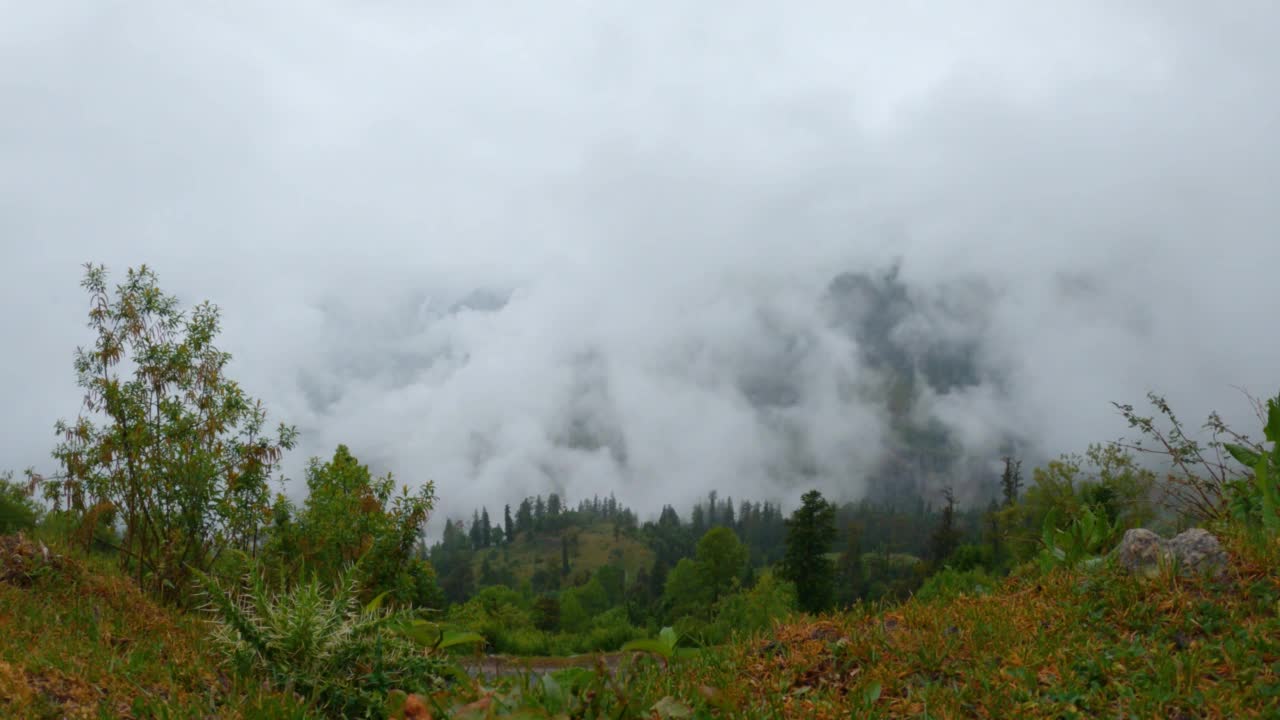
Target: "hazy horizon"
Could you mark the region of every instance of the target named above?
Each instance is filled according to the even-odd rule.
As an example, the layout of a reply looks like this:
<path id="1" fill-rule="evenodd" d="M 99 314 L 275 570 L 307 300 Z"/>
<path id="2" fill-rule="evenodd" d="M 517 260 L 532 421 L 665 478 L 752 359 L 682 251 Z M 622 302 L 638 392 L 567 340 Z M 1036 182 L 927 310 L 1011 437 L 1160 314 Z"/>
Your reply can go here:
<path id="1" fill-rule="evenodd" d="M 913 360 L 940 343 L 972 353 L 974 382 L 917 397 L 913 412 L 942 421 L 980 464 L 1012 433 L 1032 456 L 1077 452 L 1127 431 L 1110 401 L 1142 403 L 1148 389 L 1167 395 L 1184 421 L 1197 426 L 1212 408 L 1255 435 L 1252 411 L 1233 385 L 1270 397 L 1280 384 L 1280 340 L 1268 332 L 1280 230 L 1280 97 L 1271 88 L 1280 64 L 1269 30 L 1280 25 L 1280 4 L 1133 1 L 1029 4 L 990 1 L 955 8 L 925 3 L 815 3 L 787 12 L 766 3 L 545 4 L 491 10 L 468 4 L 285 2 L 266 8 L 207 3 L 7 3 L 0 33 L 0 257 L 8 270 L 0 332 L 10 345 L 0 387 L 0 469 L 52 471 L 53 421 L 78 413 L 71 352 L 88 339 L 80 264 L 106 262 L 114 280 L 144 262 L 188 305 L 207 298 L 223 309 L 222 347 L 236 356 L 230 374 L 303 436 L 285 469 L 299 483 L 306 458 L 346 443 L 361 460 L 411 483 L 433 478 L 446 515 L 557 490 L 574 502 L 599 492 L 650 513 L 667 501 L 683 507 L 706 493 L 792 501 L 808 486 L 852 500 L 884 457 L 886 414 L 866 345 L 847 330 L 857 306 L 830 303 L 830 286 L 843 272 L 882 274 L 896 263 L 911 303 L 885 332 Z"/>

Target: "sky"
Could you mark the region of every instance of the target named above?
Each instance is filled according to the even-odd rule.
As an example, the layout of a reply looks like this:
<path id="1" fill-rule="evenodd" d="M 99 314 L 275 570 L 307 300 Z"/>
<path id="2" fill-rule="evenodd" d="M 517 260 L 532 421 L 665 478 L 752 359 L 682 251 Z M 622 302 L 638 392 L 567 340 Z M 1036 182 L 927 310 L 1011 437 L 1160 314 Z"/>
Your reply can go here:
<path id="1" fill-rule="evenodd" d="M 336 2 L 0 2 L 0 301 L 4 359 L 0 382 L 0 468 L 52 470 L 53 421 L 79 412 L 71 352 L 89 340 L 80 264 L 105 263 L 114 275 L 146 262 L 185 304 L 210 299 L 224 311 L 222 346 L 236 357 L 230 373 L 303 437 L 285 464 L 296 494 L 305 459 L 346 443 L 360 459 L 411 484 L 434 480 L 446 514 L 558 489 L 572 501 L 609 492 L 645 511 L 719 492 L 793 501 L 808 483 L 844 500 L 860 497 L 883 451 L 885 411 L 858 389 L 875 375 L 824 309 L 824 292 L 840 272 L 879 272 L 895 263 L 921 309 L 894 331 L 905 341 L 954 336 L 976 342 L 984 382 L 920 400 L 981 460 L 1011 431 L 1042 456 L 1076 451 L 1126 432 L 1110 401 L 1141 403 L 1148 389 L 1167 395 L 1184 418 L 1199 421 L 1213 408 L 1246 429 L 1253 415 L 1235 386 L 1269 397 L 1280 383 L 1275 268 L 1280 267 L 1280 124 L 1278 4 L 1262 1 L 893 2 Z M 784 376 L 797 398 L 784 408 L 760 408 L 742 389 L 751 378 Z"/>

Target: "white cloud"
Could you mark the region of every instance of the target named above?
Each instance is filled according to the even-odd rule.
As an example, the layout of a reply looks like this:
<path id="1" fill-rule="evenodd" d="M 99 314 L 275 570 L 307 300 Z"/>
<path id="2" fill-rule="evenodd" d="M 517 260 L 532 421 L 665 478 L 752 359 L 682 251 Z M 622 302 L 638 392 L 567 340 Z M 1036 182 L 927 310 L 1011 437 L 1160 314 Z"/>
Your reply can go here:
<path id="1" fill-rule="evenodd" d="M 1107 401 L 1138 401 L 1149 387 L 1165 392 L 1192 418 L 1215 406 L 1248 420 L 1230 385 L 1272 392 L 1280 345 L 1265 329 L 1275 298 L 1270 269 L 1277 266 L 1280 101 L 1270 89 L 1280 65 L 1269 35 L 1280 9 L 1269 3 L 1083 2 L 1058 5 L 991 1 L 952 7 L 929 3 L 808 3 L 803 12 L 767 3 L 535 4 L 497 9 L 466 3 L 99 4 L 75 2 L 11 6 L 0 34 L 0 259 L 7 270 L 0 332 L 10 345 L 0 386 L 0 466 L 46 465 L 53 419 L 76 412 L 69 353 L 85 338 L 78 263 L 153 264 L 167 289 L 221 304 L 238 375 L 282 417 L 304 428 L 304 455 L 329 453 L 338 441 L 409 481 L 434 477 L 451 512 L 559 485 L 573 498 L 611 490 L 645 508 L 704 494 L 789 494 L 787 474 L 807 467 L 826 488 L 857 495 L 880 446 L 882 411 L 848 389 L 870 376 L 820 310 L 824 286 L 842 270 L 877 270 L 895 256 L 917 298 L 979 278 L 992 300 L 920 315 L 899 330 L 903 338 L 979 337 L 982 362 L 1005 382 L 937 398 L 937 413 L 979 447 L 1007 426 L 1027 431 L 1048 452 L 1075 450 L 1124 430 Z M 515 293 L 499 313 L 446 311 L 476 287 Z M 763 411 L 748 402 L 743 382 L 795 397 L 797 404 Z M 597 450 L 564 448 L 576 418 L 604 434 Z"/>

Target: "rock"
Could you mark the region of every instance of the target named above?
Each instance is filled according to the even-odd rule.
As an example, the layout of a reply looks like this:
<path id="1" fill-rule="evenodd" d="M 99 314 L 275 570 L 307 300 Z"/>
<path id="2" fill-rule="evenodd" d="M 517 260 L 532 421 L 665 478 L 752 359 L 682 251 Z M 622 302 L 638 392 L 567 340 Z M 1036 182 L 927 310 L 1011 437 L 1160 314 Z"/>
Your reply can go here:
<path id="1" fill-rule="evenodd" d="M 1219 577 L 1226 573 L 1228 557 L 1217 538 L 1206 530 L 1198 528 L 1186 531 L 1167 541 L 1149 529 L 1128 529 L 1116 551 L 1116 558 L 1120 565 L 1131 573 L 1152 578 L 1160 572 L 1162 566 L 1176 565 L 1181 575 L 1194 576 L 1205 575 Z"/>
<path id="2" fill-rule="evenodd" d="M 1227 553 L 1214 535 L 1201 528 L 1195 528 L 1183 532 L 1171 539 L 1168 543 L 1169 550 L 1176 559 L 1183 574 L 1219 577 L 1225 574 L 1228 563 Z"/>
<path id="3" fill-rule="evenodd" d="M 1158 574 L 1161 563 L 1167 562 L 1170 556 L 1166 541 L 1154 532 L 1146 529 L 1138 528 L 1126 531 L 1121 542 L 1116 551 L 1117 560 L 1121 566 L 1133 574 L 1151 576 Z"/>

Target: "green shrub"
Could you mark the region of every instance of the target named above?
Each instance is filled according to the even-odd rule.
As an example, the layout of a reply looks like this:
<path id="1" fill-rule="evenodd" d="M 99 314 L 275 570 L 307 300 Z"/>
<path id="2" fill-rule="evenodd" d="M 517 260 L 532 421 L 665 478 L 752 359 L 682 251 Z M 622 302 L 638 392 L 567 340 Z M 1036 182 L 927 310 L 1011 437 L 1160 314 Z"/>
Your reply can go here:
<path id="1" fill-rule="evenodd" d="M 404 485 L 397 494 L 397 486 L 391 474 L 376 478 L 344 445 L 338 445 L 330 461 L 311 458 L 306 470 L 308 494 L 301 508 L 296 508 L 286 499 L 280 497 L 270 511 L 273 518 L 272 535 L 265 554 L 272 565 L 283 565 L 281 572 L 286 579 L 296 573 L 331 583 L 355 562 L 359 564 L 361 585 L 366 598 L 390 591 L 390 598 L 398 604 L 442 608 L 443 596 L 432 568 L 414 556 L 414 546 L 435 502 L 434 485 L 428 481 L 414 494 Z"/>
<path id="2" fill-rule="evenodd" d="M 30 496 L 26 487 L 14 482 L 12 472 L 0 473 L 0 534 L 9 534 L 34 528 L 40 520 L 41 508 Z"/>
<path id="3" fill-rule="evenodd" d="M 428 652 L 402 632 L 411 626 L 415 615 L 406 610 L 388 611 L 381 608 L 381 596 L 362 608 L 358 600 L 359 588 L 352 571 L 347 571 L 331 589 L 314 580 L 274 594 L 256 572 L 248 574 L 240 591 L 227 592 L 207 575 L 197 574 L 216 620 L 214 638 L 229 665 L 238 675 L 256 678 L 277 689 L 293 689 L 326 711 L 341 717 L 379 717 L 389 690 L 424 693 L 439 689 L 448 673 L 444 658 Z"/>
<path id="4" fill-rule="evenodd" d="M 551 636 L 547 633 L 530 627 L 520 627 L 509 629 L 499 630 L 494 639 L 494 647 L 498 652 L 524 656 L 540 656 L 552 654 L 551 645 Z"/>
<path id="5" fill-rule="evenodd" d="M 617 650 L 627 642 L 644 636 L 643 630 L 636 628 L 630 624 L 626 610 L 620 607 L 611 609 L 596 616 L 591 629 L 588 634 L 582 651 L 587 652 Z"/>
<path id="6" fill-rule="evenodd" d="M 1042 535 L 1042 548 L 1039 559 L 1043 572 L 1060 565 L 1074 567 L 1084 561 L 1102 554 L 1113 545 L 1119 534 L 1120 525 L 1110 522 L 1102 513 L 1095 513 L 1092 507 L 1087 506 L 1064 527 L 1059 527 L 1057 510 L 1053 510 L 1045 517 Z"/>
<path id="7" fill-rule="evenodd" d="M 719 643 L 736 636 L 749 635 L 769 628 L 775 621 L 786 617 L 797 610 L 797 596 L 794 584 L 776 577 L 771 573 L 764 571 L 754 586 L 749 590 L 727 596 L 717 604 L 715 620 L 705 630 L 703 642 Z"/>
<path id="8" fill-rule="evenodd" d="M 990 545 L 963 544 L 949 557 L 945 564 L 949 568 L 953 568 L 960 571 L 966 571 L 981 568 L 990 568 L 995 566 L 995 560 L 993 551 Z"/>
<path id="9" fill-rule="evenodd" d="M 962 569 L 947 567 L 927 578 L 914 597 L 921 602 L 948 602 L 960 596 L 987 595 L 998 586 L 998 580 L 981 568 Z"/>
<path id="10" fill-rule="evenodd" d="M 1249 525 L 1259 526 L 1271 535 L 1280 534 L 1280 395 L 1266 401 L 1265 409 L 1264 438 L 1273 445 L 1269 451 L 1260 444 L 1230 443 L 1223 444 L 1225 448 L 1235 460 L 1252 471 L 1252 478 L 1247 476 L 1229 483 L 1228 488 L 1229 505 L 1235 518 Z"/>
<path id="11" fill-rule="evenodd" d="M 90 295 L 89 325 L 95 338 L 76 350 L 74 364 L 78 384 L 84 392 L 83 410 L 74 422 L 57 421 L 55 427 L 60 439 L 53 452 L 61 467 L 61 479 L 47 484 L 46 491 L 57 508 L 84 514 L 118 512 L 123 528 L 121 562 L 126 563 L 139 584 L 171 600 L 183 601 L 194 571 L 207 572 L 226 550 L 255 551 L 263 537 L 269 508 L 269 479 L 279 471 L 282 453 L 295 445 L 297 429 L 283 424 L 270 433 L 265 408 L 225 374 L 232 357 L 214 345 L 221 325 L 219 309 L 207 302 L 183 312 L 176 297 L 163 292 L 154 273 L 145 266 L 128 272 L 124 283 L 110 291 L 105 268 L 89 264 L 82 285 Z"/>

